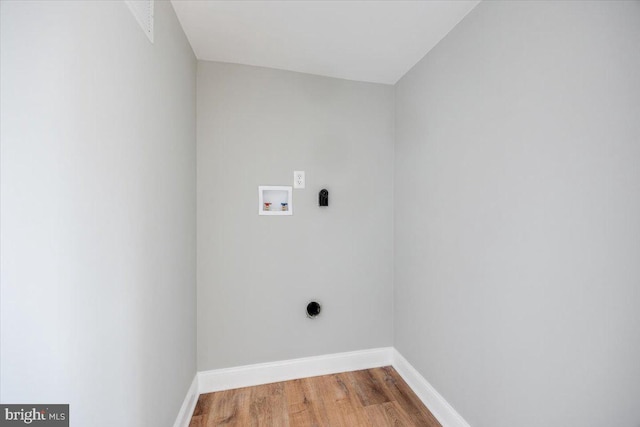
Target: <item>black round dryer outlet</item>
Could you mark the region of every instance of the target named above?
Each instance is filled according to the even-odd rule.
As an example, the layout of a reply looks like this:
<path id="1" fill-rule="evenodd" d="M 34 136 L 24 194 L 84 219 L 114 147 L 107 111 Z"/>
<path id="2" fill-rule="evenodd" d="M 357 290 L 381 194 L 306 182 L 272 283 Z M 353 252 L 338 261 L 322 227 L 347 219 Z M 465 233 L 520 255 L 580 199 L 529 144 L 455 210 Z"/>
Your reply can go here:
<path id="1" fill-rule="evenodd" d="M 315 318 L 319 315 L 321 311 L 321 304 L 315 301 L 310 301 L 306 308 L 307 316 L 307 317 L 311 318 Z"/>

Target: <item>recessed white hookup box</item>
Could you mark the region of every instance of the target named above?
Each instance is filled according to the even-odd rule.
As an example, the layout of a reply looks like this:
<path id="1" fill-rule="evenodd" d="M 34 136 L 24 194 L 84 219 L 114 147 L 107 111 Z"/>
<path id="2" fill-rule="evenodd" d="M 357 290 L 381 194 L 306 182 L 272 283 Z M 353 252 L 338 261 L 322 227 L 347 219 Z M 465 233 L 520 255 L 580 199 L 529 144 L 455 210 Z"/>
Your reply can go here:
<path id="1" fill-rule="evenodd" d="M 259 215 L 292 215 L 293 211 L 292 196 L 292 186 L 259 186 L 258 189 L 259 202 L 258 211 Z"/>

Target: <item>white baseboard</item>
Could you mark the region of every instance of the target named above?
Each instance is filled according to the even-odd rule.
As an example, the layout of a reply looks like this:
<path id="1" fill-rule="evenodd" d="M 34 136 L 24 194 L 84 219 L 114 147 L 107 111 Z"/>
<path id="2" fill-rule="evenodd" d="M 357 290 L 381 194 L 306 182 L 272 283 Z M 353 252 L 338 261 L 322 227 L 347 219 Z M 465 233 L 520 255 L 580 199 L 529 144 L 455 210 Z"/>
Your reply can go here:
<path id="1" fill-rule="evenodd" d="M 198 375 L 197 372 L 187 393 L 185 399 L 181 407 L 173 427 L 188 427 L 197 402 L 199 396 L 198 385 Z"/>
<path id="2" fill-rule="evenodd" d="M 462 417 L 401 354 L 394 348 L 392 365 L 398 373 L 444 427 L 471 427 Z"/>
<path id="3" fill-rule="evenodd" d="M 444 427 L 471 427 L 462 417 L 396 349 L 392 347 L 333 354 L 214 370 L 198 372 L 186 396 L 175 423 L 173 427 L 188 427 L 199 394 L 303 378 L 392 365 L 398 373 Z"/>
<path id="4" fill-rule="evenodd" d="M 198 383 L 199 393 L 206 393 L 237 388 L 290 380 L 295 379 L 336 373 L 392 365 L 393 347 L 382 348 L 333 354 L 281 361 L 206 371 L 198 373 Z"/>

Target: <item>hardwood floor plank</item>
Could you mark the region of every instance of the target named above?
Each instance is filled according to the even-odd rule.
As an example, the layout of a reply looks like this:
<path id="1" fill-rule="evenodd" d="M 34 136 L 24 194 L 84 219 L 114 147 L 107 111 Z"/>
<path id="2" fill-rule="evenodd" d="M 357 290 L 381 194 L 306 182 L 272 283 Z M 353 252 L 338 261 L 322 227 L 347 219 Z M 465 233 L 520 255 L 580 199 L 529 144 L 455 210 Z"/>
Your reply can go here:
<path id="1" fill-rule="evenodd" d="M 317 416 L 314 403 L 307 390 L 305 378 L 285 382 L 285 393 L 288 404 L 288 417 L 292 426 L 311 427 L 322 426 Z"/>
<path id="2" fill-rule="evenodd" d="M 329 375 L 318 378 L 322 392 L 323 398 L 332 402 L 329 410 L 333 412 L 329 416 L 330 425 L 359 427 L 360 426 L 367 426 L 367 419 L 358 400 L 356 393 L 348 385 L 349 379 L 346 373 Z"/>
<path id="3" fill-rule="evenodd" d="M 419 425 L 431 427 L 441 427 L 441 425 L 428 409 L 403 380 L 393 367 L 387 366 L 377 370 L 373 373 L 384 385 L 395 402 L 409 415 L 413 422 Z"/>
<path id="4" fill-rule="evenodd" d="M 281 426 L 286 427 L 290 425 L 288 414 L 289 414 L 287 402 L 285 394 L 285 383 L 283 382 L 266 385 L 271 388 L 268 400 L 272 410 L 271 415 L 273 424 L 270 425 L 274 426 Z"/>
<path id="5" fill-rule="evenodd" d="M 386 367 L 307 378 L 200 395 L 189 427 L 214 427 L 221 426 L 246 427 L 352 427 L 391 426 L 442 427 L 392 367 Z"/>
<path id="6" fill-rule="evenodd" d="M 362 406 L 385 403 L 391 400 L 379 379 L 377 379 L 370 369 L 366 370 L 355 371 L 348 373 L 351 380 L 350 382 L 357 394 Z"/>
<path id="7" fill-rule="evenodd" d="M 244 388 L 240 389 L 223 391 L 219 396 L 215 396 L 219 393 L 214 393 L 213 401 L 211 406 L 211 410 L 205 424 L 207 427 L 224 426 L 245 426 L 250 425 L 250 418 L 248 410 L 250 406 L 249 400 L 251 393 L 251 388 Z"/>
<path id="8" fill-rule="evenodd" d="M 266 427 L 275 425 L 273 418 L 274 413 L 279 408 L 274 408 L 272 398 L 275 394 L 276 388 L 278 383 L 259 386 L 250 388 L 250 398 L 248 412 L 249 410 L 250 425 L 257 427 Z"/>
<path id="9" fill-rule="evenodd" d="M 201 415 L 193 415 L 190 421 L 189 426 L 190 427 L 204 427 L 205 425 L 203 422 L 203 416 Z"/>
<path id="10" fill-rule="evenodd" d="M 386 403 L 375 405 L 371 405 L 365 408 L 364 408 L 369 418 L 370 424 L 372 426 L 417 426 L 422 424 L 417 424 L 412 420 L 410 418 L 396 402 L 386 402 Z"/>
<path id="11" fill-rule="evenodd" d="M 308 388 L 316 407 L 317 418 L 321 424 L 326 426 L 343 425 L 342 415 L 340 411 L 340 400 L 335 398 L 336 394 L 339 394 L 337 383 L 331 381 L 327 382 L 327 375 L 321 377 L 307 378 L 306 381 Z"/>
<path id="12" fill-rule="evenodd" d="M 212 392 L 207 394 L 203 394 L 199 396 L 195 407 L 193 415 L 197 416 L 208 413 L 210 409 L 211 402 L 212 396 Z"/>

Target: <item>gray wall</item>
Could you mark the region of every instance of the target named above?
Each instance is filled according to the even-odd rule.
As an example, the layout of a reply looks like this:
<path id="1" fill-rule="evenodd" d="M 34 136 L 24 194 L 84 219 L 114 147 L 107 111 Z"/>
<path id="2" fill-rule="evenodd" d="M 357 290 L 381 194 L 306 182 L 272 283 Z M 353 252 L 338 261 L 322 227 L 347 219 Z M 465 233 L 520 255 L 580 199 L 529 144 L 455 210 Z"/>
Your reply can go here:
<path id="1" fill-rule="evenodd" d="M 71 426 L 167 426 L 173 423 L 196 371 L 195 328 L 195 59 L 169 2 L 155 2 L 155 45 L 149 42 L 124 2 L 1 2 L 1 272 L 1 363 L 0 400 L 4 403 L 71 403 Z"/>
<path id="2" fill-rule="evenodd" d="M 198 128 L 198 369 L 203 370 L 392 345 L 392 223 L 393 87 L 348 81 L 262 68 L 207 62 L 198 62 Z M 258 185 L 293 185 L 293 170 L 306 170 L 307 189 L 294 191 L 292 216 L 258 216 Z M 324 305 L 322 316 L 310 321 L 305 314 L 306 302 L 315 297 Z M 324 187 L 330 191 L 330 207 L 318 208 L 318 191 Z"/>
<path id="3" fill-rule="evenodd" d="M 483 2 L 396 85 L 395 231 L 395 346 L 474 427 L 583 426 L 640 427 L 640 184 L 640 2 Z"/>

